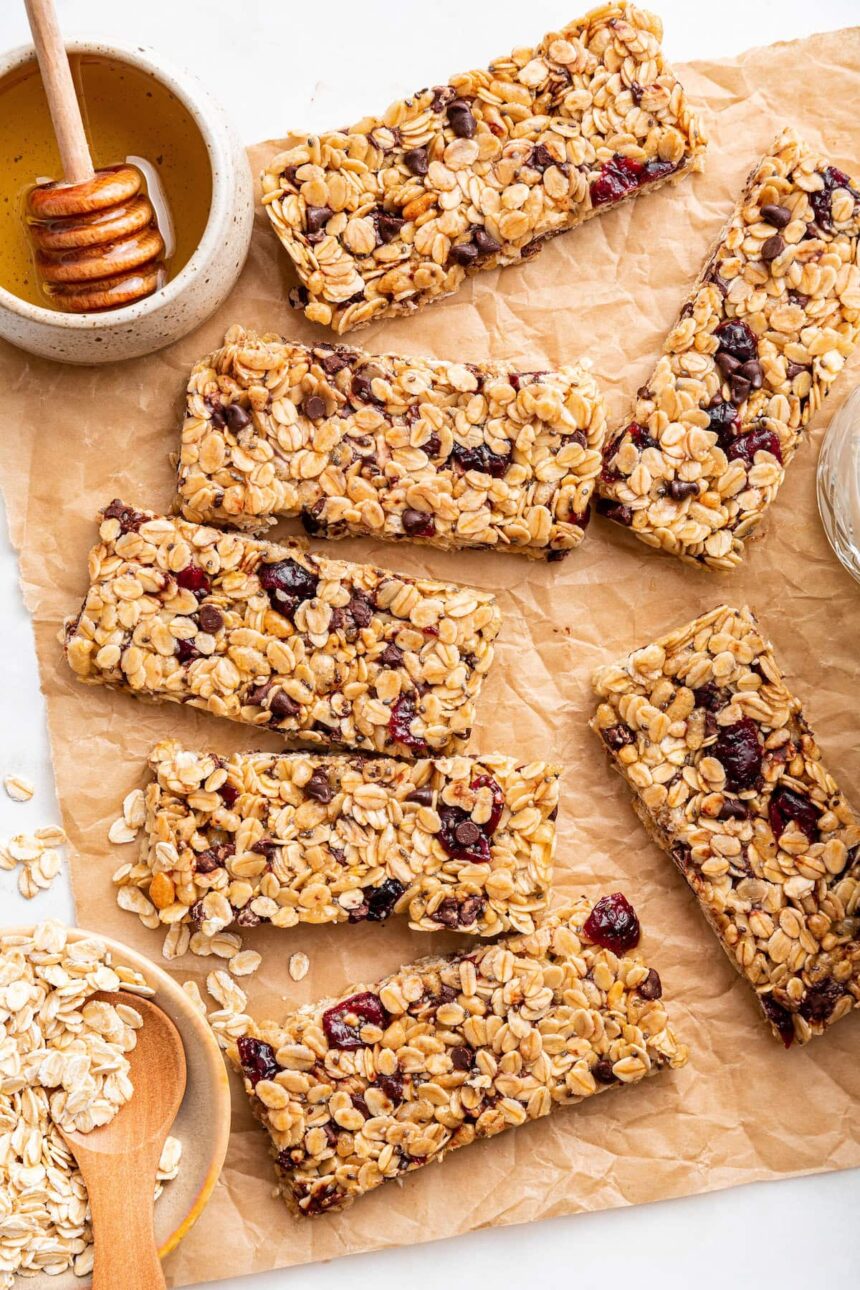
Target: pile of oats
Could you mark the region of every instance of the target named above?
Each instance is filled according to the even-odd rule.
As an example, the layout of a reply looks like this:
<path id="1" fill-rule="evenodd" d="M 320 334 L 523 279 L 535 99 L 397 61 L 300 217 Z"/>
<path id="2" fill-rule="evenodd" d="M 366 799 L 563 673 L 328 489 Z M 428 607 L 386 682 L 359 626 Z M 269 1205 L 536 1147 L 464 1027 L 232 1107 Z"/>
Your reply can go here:
<path id="1" fill-rule="evenodd" d="M 154 992 L 136 970 L 112 962 L 110 952 L 95 938 L 70 942 L 66 929 L 53 921 L 40 924 L 30 936 L 8 935 L 0 939 L 0 1290 L 11 1288 L 15 1274 L 87 1274 L 92 1268 L 92 1236 L 85 1184 L 56 1126 L 83 1132 L 108 1123 L 132 1095 L 127 1054 L 134 1046 L 143 1019 L 128 1005 L 113 1006 L 91 998 L 97 991 L 122 991 L 147 997 Z M 178 1170 L 182 1144 L 168 1138 L 159 1168 L 157 1192 Z"/>
<path id="2" fill-rule="evenodd" d="M 62 869 L 64 849 L 69 845 L 64 830 L 58 826 L 48 826 L 38 829 L 33 833 L 19 833 L 0 844 L 0 870 L 18 871 L 18 890 L 25 899 L 32 899 L 41 891 L 50 888 Z"/>

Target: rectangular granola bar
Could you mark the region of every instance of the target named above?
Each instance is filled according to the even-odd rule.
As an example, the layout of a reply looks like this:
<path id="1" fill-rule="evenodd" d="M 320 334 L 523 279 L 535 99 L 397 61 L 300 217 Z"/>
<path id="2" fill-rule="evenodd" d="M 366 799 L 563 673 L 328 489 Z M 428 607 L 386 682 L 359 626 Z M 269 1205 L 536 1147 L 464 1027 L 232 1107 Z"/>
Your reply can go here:
<path id="1" fill-rule="evenodd" d="M 776 495 L 808 423 L 841 370 L 860 333 L 860 267 L 856 261 L 860 229 L 860 184 L 816 155 L 791 130 L 785 130 L 753 172 L 733 214 L 665 344 L 652 377 L 639 391 L 629 423 L 606 445 L 597 509 L 651 546 L 717 569 L 731 568 L 742 560 L 745 542 Z"/>
<path id="2" fill-rule="evenodd" d="M 787 1045 L 805 1042 L 860 1004 L 860 822 L 824 766 L 798 699 L 791 694 L 751 611 L 722 606 L 595 674 L 594 688 L 602 701 L 591 724 L 634 794 L 633 805 L 649 832 L 683 873 L 734 966 L 749 981 L 773 1030 Z"/>
<path id="3" fill-rule="evenodd" d="M 407 915 L 414 930 L 437 931 L 445 927 L 483 936 L 534 931 L 535 917 L 546 907 L 552 872 L 560 767 L 540 762 L 525 764 L 498 754 L 404 761 L 377 758 L 258 753 L 223 756 L 186 750 L 172 739 L 155 746 L 149 762 L 154 777 L 146 790 L 144 836 L 140 862 L 120 871 L 120 900 L 139 913 L 157 913 L 164 924 L 191 923 L 210 936 L 234 924 L 246 928 L 266 921 L 280 927 L 365 920 L 382 922 L 393 913 Z M 136 896 L 123 902 L 122 891 L 136 887 Z"/>
<path id="4" fill-rule="evenodd" d="M 381 117 L 367 117 L 351 128 L 306 136 L 275 157 L 262 175 L 263 202 L 275 230 L 295 265 L 301 284 L 290 300 L 311 320 L 343 333 L 385 315 L 407 314 L 458 289 L 467 275 L 531 258 L 545 240 L 640 192 L 701 168 L 704 139 L 678 80 L 662 56 L 660 20 L 630 4 L 607 4 L 544 38 L 536 48 L 520 48 L 483 70 L 468 72 L 391 105 Z"/>
<path id="5" fill-rule="evenodd" d="M 99 539 L 89 558 L 90 588 L 80 613 L 66 622 L 64 651 L 79 680 L 125 689 L 139 696 L 185 703 L 220 716 L 277 731 L 293 742 L 419 756 L 456 752 L 465 746 L 473 724 L 476 697 L 491 663 L 500 617 L 492 594 L 429 580 L 407 577 L 310 553 L 301 542 L 274 544 L 141 511 L 115 500 L 102 512 Z"/>
<path id="6" fill-rule="evenodd" d="M 601 468 L 606 416 L 597 383 L 583 366 L 569 366 L 554 372 L 518 372 L 497 362 L 474 365 L 366 353 L 328 345 L 304 346 L 271 334 L 259 337 L 236 325 L 227 332 L 224 347 L 198 362 L 190 375 L 179 462 L 179 500 L 185 518 L 261 529 L 280 516 L 301 516 L 308 531 L 331 538 L 353 533 L 423 542 L 444 548 L 485 547 L 559 560 L 583 539 L 593 487 Z"/>
<path id="7" fill-rule="evenodd" d="M 504 940 L 463 955 L 426 958 L 403 968 L 372 986 L 354 986 L 340 997 L 302 1008 L 281 1022 L 251 1023 L 245 1036 L 228 1044 L 228 1054 L 244 1080 L 254 1113 L 268 1131 L 282 1194 L 296 1212 L 309 1215 L 340 1207 L 388 1180 L 440 1159 L 454 1149 L 546 1115 L 557 1106 L 578 1102 L 617 1084 L 631 1084 L 666 1067 L 682 1067 L 687 1055 L 669 1027 L 659 975 L 630 950 L 639 941 L 638 919 L 622 895 L 599 900 L 593 911 L 585 898 L 557 910 L 532 935 Z"/>

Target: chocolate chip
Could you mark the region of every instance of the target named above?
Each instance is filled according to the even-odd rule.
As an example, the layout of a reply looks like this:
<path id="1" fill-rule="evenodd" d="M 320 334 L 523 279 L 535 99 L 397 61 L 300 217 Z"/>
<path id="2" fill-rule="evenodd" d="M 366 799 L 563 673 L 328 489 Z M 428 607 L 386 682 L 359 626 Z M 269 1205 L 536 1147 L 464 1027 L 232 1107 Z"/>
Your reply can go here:
<path id="1" fill-rule="evenodd" d="M 785 248 L 785 242 L 781 235 L 777 234 L 766 240 L 762 246 L 761 253 L 761 257 L 764 262 L 769 263 L 773 261 L 781 255 Z"/>
<path id="2" fill-rule="evenodd" d="M 457 1045 L 450 1050 L 450 1056 L 453 1068 L 460 1071 L 471 1070 L 473 1063 L 473 1053 L 471 1049 L 465 1046 Z"/>
<path id="3" fill-rule="evenodd" d="M 321 231 L 325 226 L 334 213 L 331 208 L 324 206 L 319 207 L 315 206 L 308 206 L 306 210 L 306 226 L 308 233 L 315 234 Z"/>
<path id="4" fill-rule="evenodd" d="M 390 668 L 398 668 L 402 666 L 403 662 L 403 652 L 395 643 L 388 644 L 380 657 L 380 663 L 384 666 Z"/>
<path id="5" fill-rule="evenodd" d="M 477 228 L 473 234 L 473 242 L 481 256 L 488 256 L 498 253 L 501 249 L 501 244 L 496 241 L 484 228 Z"/>
<path id="6" fill-rule="evenodd" d="M 449 259 L 455 263 L 465 267 L 475 262 L 479 257 L 479 251 L 477 247 L 474 243 L 456 243 L 451 248 L 449 255 Z"/>
<path id="7" fill-rule="evenodd" d="M 118 499 L 114 499 L 102 512 L 104 519 L 114 518 L 118 520 L 121 533 L 125 534 L 131 531 L 137 531 L 147 518 L 143 513 L 136 511 L 123 503 Z"/>
<path id="8" fill-rule="evenodd" d="M 360 591 L 355 591 L 352 596 L 346 608 L 358 628 L 365 628 L 370 624 L 373 618 L 375 610 L 374 603 L 368 595 Z"/>
<path id="9" fill-rule="evenodd" d="M 262 920 L 251 908 L 244 908 L 236 915 L 236 925 L 243 928 L 252 928 L 258 926 Z"/>
<path id="10" fill-rule="evenodd" d="M 756 360 L 749 360 L 741 365 L 736 374 L 734 379 L 740 377 L 749 381 L 752 389 L 755 390 L 761 388 L 763 381 L 763 369 L 761 363 Z"/>
<path id="11" fill-rule="evenodd" d="M 423 176 L 427 174 L 429 167 L 429 156 L 427 147 L 419 147 L 406 151 L 403 155 L 403 162 L 409 171 L 414 175 L 419 176 Z"/>
<path id="12" fill-rule="evenodd" d="M 679 501 L 689 497 L 698 495 L 699 490 L 698 483 L 691 481 L 685 481 L 674 479 L 670 482 L 668 491 L 672 498 Z"/>
<path id="13" fill-rule="evenodd" d="M 485 903 L 483 899 L 476 896 L 472 896 L 463 901 L 459 907 L 458 918 L 458 922 L 460 926 L 468 926 L 475 922 L 480 916 L 483 911 Z"/>
<path id="14" fill-rule="evenodd" d="M 656 1000 L 662 998 L 662 986 L 660 977 L 656 970 L 651 969 L 643 982 L 641 982 L 637 988 L 641 997 L 646 1000 Z"/>
<path id="15" fill-rule="evenodd" d="M 300 706 L 287 694 L 280 690 L 273 697 L 268 706 L 273 718 L 278 721 L 297 716 L 300 711 Z"/>
<path id="16" fill-rule="evenodd" d="M 605 1084 L 609 1084 L 614 1082 L 615 1078 L 613 1070 L 613 1063 L 607 1059 L 600 1059 L 593 1069 L 593 1075 L 598 1082 Z"/>
<path id="17" fill-rule="evenodd" d="M 325 416 L 326 412 L 326 406 L 325 401 L 320 395 L 310 395 L 303 400 L 302 406 L 302 410 L 305 416 L 311 420 L 318 420 Z"/>
<path id="18" fill-rule="evenodd" d="M 454 99 L 447 107 L 448 122 L 454 134 L 461 138 L 472 138 L 476 131 L 476 122 L 468 102 L 462 99 Z"/>
<path id="19" fill-rule="evenodd" d="M 545 145 L 539 144 L 533 148 L 528 164 L 533 168 L 543 173 L 546 169 L 559 164 L 556 159 Z"/>
<path id="20" fill-rule="evenodd" d="M 773 204 L 767 204 L 762 206 L 760 211 L 763 221 L 778 229 L 784 228 L 791 221 L 791 213 L 786 207 Z"/>
<path id="21" fill-rule="evenodd" d="M 263 706 L 265 700 L 272 688 L 274 683 L 271 681 L 267 681 L 261 684 L 251 687 L 247 692 L 244 700 L 247 705 L 254 706 Z"/>
<path id="22" fill-rule="evenodd" d="M 334 375 L 338 372 L 349 366 L 348 358 L 336 351 L 333 351 L 320 358 L 320 364 L 327 375 Z"/>
<path id="23" fill-rule="evenodd" d="M 314 771 L 304 790 L 307 797 L 322 804 L 330 803 L 335 794 L 333 789 L 324 770 L 320 768 Z"/>
<path id="24" fill-rule="evenodd" d="M 786 367 L 786 376 L 788 380 L 792 380 L 800 373 L 809 370 L 806 366 L 789 360 Z"/>
<path id="25" fill-rule="evenodd" d="M 399 235 L 402 228 L 406 222 L 403 218 L 398 217 L 388 212 L 382 211 L 377 213 L 376 224 L 380 239 L 383 244 L 387 244 L 395 240 Z"/>
<path id="26" fill-rule="evenodd" d="M 230 430 L 234 433 L 238 433 L 249 425 L 251 421 L 251 417 L 247 410 L 238 403 L 227 404 L 223 409 L 223 414 L 226 422 Z"/>
<path id="27" fill-rule="evenodd" d="M 220 630 L 223 625 L 224 619 L 222 611 L 215 605 L 207 604 L 203 604 L 199 611 L 199 623 L 202 629 L 209 634 L 213 634 Z"/>
<path id="28" fill-rule="evenodd" d="M 455 828 L 454 832 L 456 840 L 461 846 L 466 847 L 474 846 L 481 839 L 481 831 L 477 825 L 470 819 L 462 822 Z"/>
<path id="29" fill-rule="evenodd" d="M 729 379 L 734 372 L 740 367 L 740 361 L 730 354 L 721 351 L 716 354 L 715 359 L 715 363 L 725 378 Z"/>
<path id="30" fill-rule="evenodd" d="M 424 806 L 432 807 L 433 799 L 433 790 L 428 784 L 415 789 L 407 796 L 406 800 Z"/>
<path id="31" fill-rule="evenodd" d="M 751 382 L 743 377 L 736 375 L 730 380 L 730 387 L 733 401 L 738 404 L 744 401 L 748 396 L 751 391 Z"/>
<path id="32" fill-rule="evenodd" d="M 630 87 L 631 95 L 636 106 L 640 106 L 641 104 L 644 93 L 643 87 L 638 82 L 633 82 Z"/>
<path id="33" fill-rule="evenodd" d="M 721 806 L 717 818 L 721 820 L 746 820 L 748 817 L 748 811 L 745 803 L 737 799 L 725 797 Z"/>
<path id="34" fill-rule="evenodd" d="M 446 897 L 440 904 L 431 916 L 432 921 L 453 929 L 459 926 L 459 911 L 457 903 L 452 897 Z"/>
<path id="35" fill-rule="evenodd" d="M 402 524 L 405 533 L 411 536 L 431 536 L 435 531 L 435 521 L 431 514 L 407 507 L 402 514 Z"/>

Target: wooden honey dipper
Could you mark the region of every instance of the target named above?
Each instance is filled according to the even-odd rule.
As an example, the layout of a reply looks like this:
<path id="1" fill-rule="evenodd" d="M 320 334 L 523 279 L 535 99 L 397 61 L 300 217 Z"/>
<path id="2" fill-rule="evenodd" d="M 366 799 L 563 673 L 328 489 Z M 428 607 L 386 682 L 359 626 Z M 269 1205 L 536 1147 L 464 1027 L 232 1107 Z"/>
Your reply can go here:
<path id="1" fill-rule="evenodd" d="M 151 201 L 143 189 L 143 177 L 135 165 L 124 163 L 95 171 L 69 65 L 52 0 L 24 0 L 63 167 L 63 180 L 37 184 L 27 196 L 27 220 L 37 267 L 45 289 L 60 310 L 77 313 L 118 308 L 148 296 L 164 282 L 165 245 Z"/>

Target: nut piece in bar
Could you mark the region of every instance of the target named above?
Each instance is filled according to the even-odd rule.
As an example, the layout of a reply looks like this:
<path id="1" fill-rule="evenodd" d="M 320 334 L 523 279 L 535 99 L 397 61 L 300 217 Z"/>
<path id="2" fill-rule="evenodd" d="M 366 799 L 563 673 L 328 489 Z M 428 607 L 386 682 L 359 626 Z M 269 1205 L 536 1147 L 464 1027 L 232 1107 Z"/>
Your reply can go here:
<path id="1" fill-rule="evenodd" d="M 722 606 L 595 674 L 594 687 L 601 700 L 592 724 L 633 793 L 633 805 L 649 833 L 671 857 L 688 882 L 732 963 L 754 988 L 766 1019 L 785 1044 L 803 1043 L 860 1005 L 860 822 L 822 763 L 820 750 L 750 610 Z"/>
<path id="2" fill-rule="evenodd" d="M 469 588 L 407 577 L 310 553 L 301 542 L 274 544 L 149 513 L 115 500 L 101 513 L 99 539 L 89 558 L 90 587 L 80 613 L 65 623 L 65 653 L 79 680 L 125 689 L 138 696 L 187 703 L 222 717 L 275 730 L 293 743 L 342 746 L 416 757 L 460 751 L 469 739 L 478 691 L 491 662 L 500 619 L 493 595 Z"/>
<path id="3" fill-rule="evenodd" d="M 640 928 L 634 910 L 619 892 L 594 905 L 584 898 L 553 911 L 532 935 L 508 939 L 458 956 L 426 958 L 404 967 L 373 986 L 355 985 L 340 997 L 301 1008 L 281 1022 L 253 1023 L 245 1035 L 228 1045 L 228 1056 L 243 1078 L 255 1114 L 269 1132 L 282 1194 L 292 1209 L 307 1216 L 338 1208 L 391 1179 L 443 1158 L 450 1151 L 546 1115 L 556 1108 L 686 1062 L 686 1052 L 669 1027 L 659 974 L 635 953 Z"/>
<path id="4" fill-rule="evenodd" d="M 601 465 L 606 415 L 597 384 L 585 366 L 568 366 L 554 372 L 518 372 L 500 363 L 469 364 L 365 353 L 344 347 L 302 345 L 233 326 L 222 348 L 195 364 L 189 383 L 179 462 L 179 500 L 185 518 L 261 530 L 280 516 L 301 516 L 308 532 L 331 538 L 351 534 L 420 542 L 444 548 L 489 548 L 553 560 L 561 558 L 581 542 L 590 516 L 590 502 Z"/>
<path id="5" fill-rule="evenodd" d="M 386 315 L 407 314 L 458 289 L 469 274 L 530 259 L 546 240 L 635 195 L 701 168 L 704 139 L 678 80 L 662 56 L 660 19 L 629 4 L 607 4 L 545 37 L 536 48 L 521 47 L 483 69 L 454 76 L 448 84 L 424 89 L 351 127 L 314 136 L 293 133 L 288 149 L 274 157 L 262 176 L 263 203 L 277 235 L 291 257 L 301 282 L 290 301 L 310 319 L 342 334 Z"/>
<path id="6" fill-rule="evenodd" d="M 752 173 L 739 202 L 669 336 L 653 374 L 639 392 L 626 426 L 607 442 L 598 490 L 597 512 L 625 526 L 648 545 L 716 569 L 732 568 L 742 560 L 745 543 L 774 499 L 806 427 L 841 370 L 860 333 L 860 267 L 856 261 L 860 228 L 860 183 L 815 154 L 791 130 L 785 130 Z"/>
<path id="7" fill-rule="evenodd" d="M 415 930 L 438 931 L 446 928 L 488 937 L 510 931 L 531 932 L 548 899 L 554 857 L 559 767 L 541 762 L 526 764 L 499 754 L 406 762 L 389 759 L 268 753 L 219 755 L 189 751 L 169 739 L 155 746 L 148 761 L 154 776 L 145 793 L 145 835 L 139 864 L 123 867 L 119 888 L 137 887 L 147 902 L 125 902 L 141 915 L 157 915 L 163 924 L 190 923 L 211 936 L 231 926 L 250 927 L 265 921 L 286 929 L 301 923 L 382 922 L 393 914 L 406 915 Z"/>

